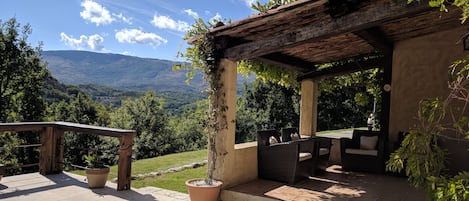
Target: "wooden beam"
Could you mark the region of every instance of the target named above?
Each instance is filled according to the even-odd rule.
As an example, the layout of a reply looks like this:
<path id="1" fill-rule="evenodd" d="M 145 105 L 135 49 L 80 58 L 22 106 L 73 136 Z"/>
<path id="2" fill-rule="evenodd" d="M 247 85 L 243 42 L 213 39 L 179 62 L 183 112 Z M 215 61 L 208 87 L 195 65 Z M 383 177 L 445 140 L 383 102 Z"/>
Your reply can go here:
<path id="1" fill-rule="evenodd" d="M 279 53 L 273 53 L 271 54 L 256 58 L 256 60 L 266 63 L 281 67 L 282 67 L 295 71 L 301 72 L 303 73 L 308 72 L 315 69 L 315 64 L 298 58 Z"/>
<path id="2" fill-rule="evenodd" d="M 321 79 L 336 76 L 350 73 L 362 70 L 366 70 L 374 68 L 382 68 L 384 67 L 384 63 L 385 61 L 383 57 L 376 57 L 378 58 L 368 59 L 364 61 L 359 61 L 347 63 L 326 68 L 308 73 L 298 77 L 298 81 L 300 81 L 306 79 Z"/>
<path id="3" fill-rule="evenodd" d="M 354 33 L 365 40 L 372 46 L 381 52 L 386 55 L 392 54 L 393 50 L 393 43 L 389 41 L 386 39 L 384 34 L 379 28 L 375 27 L 372 28 L 355 32 Z"/>
<path id="4" fill-rule="evenodd" d="M 286 48 L 293 47 L 305 43 L 318 41 L 338 35 L 357 31 L 377 26 L 385 22 L 396 19 L 417 14 L 431 9 L 428 4 L 428 0 L 423 0 L 418 3 L 407 4 L 407 1 L 390 1 L 383 3 L 376 4 L 375 6 L 365 7 L 366 10 L 359 10 L 339 18 L 329 18 L 320 23 L 311 24 L 297 29 L 287 33 L 284 33 L 267 38 L 238 45 L 225 50 L 223 56 L 231 60 L 238 60 L 255 58 L 275 52 L 278 52 Z"/>

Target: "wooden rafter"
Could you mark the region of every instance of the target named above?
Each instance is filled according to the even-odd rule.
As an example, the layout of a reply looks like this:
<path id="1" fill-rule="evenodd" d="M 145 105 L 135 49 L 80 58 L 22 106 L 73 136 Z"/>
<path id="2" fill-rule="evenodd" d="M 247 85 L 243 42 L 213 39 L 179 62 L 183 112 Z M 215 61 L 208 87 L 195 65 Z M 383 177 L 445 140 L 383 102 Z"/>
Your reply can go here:
<path id="1" fill-rule="evenodd" d="M 381 52 L 385 55 L 388 55 L 392 53 L 393 49 L 393 43 L 389 41 L 386 39 L 384 34 L 379 28 L 375 27 L 364 30 L 361 30 L 353 33 L 366 40 L 366 41 L 372 46 Z"/>
<path id="2" fill-rule="evenodd" d="M 266 63 L 286 68 L 291 70 L 305 73 L 315 69 L 315 64 L 298 58 L 279 53 L 271 53 L 273 54 L 266 55 L 256 58 L 256 60 Z"/>
<path id="3" fill-rule="evenodd" d="M 338 65 L 336 65 L 319 70 L 310 72 L 298 77 L 298 81 L 304 80 L 307 79 L 320 79 L 342 75 L 362 70 L 366 70 L 376 68 L 383 68 L 385 60 L 384 57 L 375 57 L 377 58 L 372 58 L 362 61 L 358 61 L 350 62 Z"/>
<path id="4" fill-rule="evenodd" d="M 249 59 L 258 57 L 283 50 L 283 49 L 296 46 L 300 44 L 319 41 L 334 36 L 351 32 L 355 32 L 373 27 L 385 22 L 400 18 L 417 14 L 432 9 L 428 6 L 427 1 L 422 1 L 418 3 L 409 4 L 405 1 L 390 1 L 385 3 L 379 4 L 344 16 L 339 18 L 334 18 L 327 19 L 322 22 L 299 28 L 290 32 L 277 35 L 267 38 L 242 44 L 225 49 L 224 53 L 224 57 L 233 60 Z"/>

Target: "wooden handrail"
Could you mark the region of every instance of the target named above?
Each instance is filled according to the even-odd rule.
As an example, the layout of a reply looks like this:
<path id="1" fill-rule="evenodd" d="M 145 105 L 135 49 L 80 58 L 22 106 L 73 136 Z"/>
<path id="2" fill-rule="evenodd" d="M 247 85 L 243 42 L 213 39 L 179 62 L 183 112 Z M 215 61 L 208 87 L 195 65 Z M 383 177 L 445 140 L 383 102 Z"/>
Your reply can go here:
<path id="1" fill-rule="evenodd" d="M 64 157 L 63 155 L 64 151 L 64 132 L 68 131 L 73 132 L 78 132 L 93 135 L 100 135 L 118 138 L 120 143 L 119 153 L 117 190 L 129 190 L 131 181 L 131 161 L 133 141 L 136 132 L 133 130 L 128 130 L 96 126 L 65 122 L 16 122 L 14 123 L 0 123 L 0 132 L 11 131 L 17 132 L 24 131 L 40 131 L 41 144 L 40 148 L 39 171 L 42 175 L 61 172 L 63 171 Z"/>

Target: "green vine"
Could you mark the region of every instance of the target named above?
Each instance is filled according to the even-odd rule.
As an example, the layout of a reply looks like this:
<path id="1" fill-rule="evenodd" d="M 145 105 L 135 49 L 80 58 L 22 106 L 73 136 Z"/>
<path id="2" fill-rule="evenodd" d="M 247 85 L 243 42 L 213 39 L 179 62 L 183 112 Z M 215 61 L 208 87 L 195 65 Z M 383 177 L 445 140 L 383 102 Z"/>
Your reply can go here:
<path id="1" fill-rule="evenodd" d="M 207 90 L 209 102 L 209 108 L 207 118 L 208 141 L 209 155 L 210 160 L 208 165 L 207 172 L 206 183 L 212 186 L 213 180 L 213 174 L 216 168 L 217 152 L 216 145 L 217 137 L 217 133 L 227 128 L 228 125 L 225 113 L 227 109 L 225 94 L 221 77 L 224 70 L 219 64 L 220 58 L 216 48 L 216 44 L 215 37 L 208 31 L 215 26 L 215 23 L 206 23 L 201 19 L 199 19 L 186 34 L 184 38 L 186 40 L 193 40 L 191 46 L 186 48 L 185 52 L 179 52 L 177 56 L 186 58 L 190 63 L 183 63 L 172 68 L 176 70 L 186 69 L 187 83 L 193 78 L 198 70 L 199 70 L 203 73 L 204 79 L 207 83 Z M 224 139 L 218 139 L 222 141 Z"/>

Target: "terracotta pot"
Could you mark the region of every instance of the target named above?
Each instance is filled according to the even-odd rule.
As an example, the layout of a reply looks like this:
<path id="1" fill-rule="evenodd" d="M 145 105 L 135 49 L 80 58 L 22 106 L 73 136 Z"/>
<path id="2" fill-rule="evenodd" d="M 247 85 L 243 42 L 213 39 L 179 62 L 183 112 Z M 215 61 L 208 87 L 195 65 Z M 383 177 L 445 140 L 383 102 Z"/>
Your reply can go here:
<path id="1" fill-rule="evenodd" d="M 102 188 L 105 186 L 108 176 L 109 172 L 109 168 L 107 167 L 105 168 L 95 168 L 87 169 L 86 172 L 89 188 Z"/>
<path id="2" fill-rule="evenodd" d="M 190 198 L 191 201 L 217 201 L 219 196 L 220 190 L 223 182 L 214 180 L 212 185 L 209 185 L 205 183 L 205 179 L 203 179 L 197 178 L 199 179 L 195 179 L 187 180 L 185 183 L 188 189 L 189 194 Z"/>

